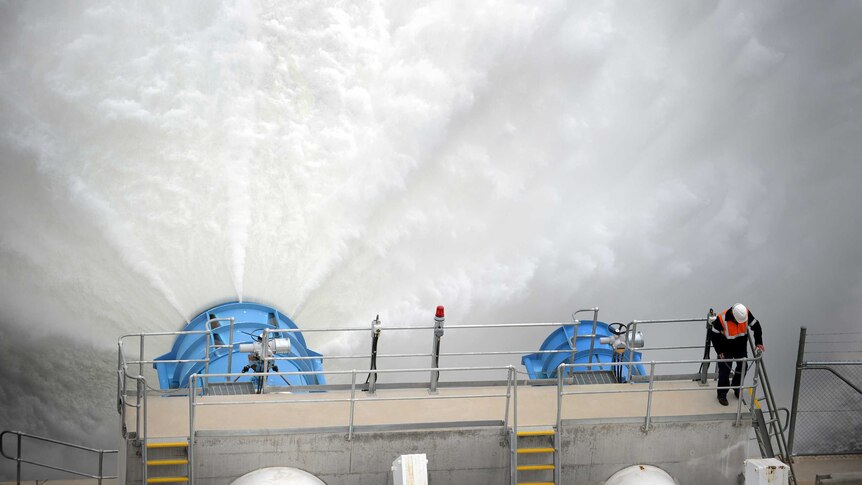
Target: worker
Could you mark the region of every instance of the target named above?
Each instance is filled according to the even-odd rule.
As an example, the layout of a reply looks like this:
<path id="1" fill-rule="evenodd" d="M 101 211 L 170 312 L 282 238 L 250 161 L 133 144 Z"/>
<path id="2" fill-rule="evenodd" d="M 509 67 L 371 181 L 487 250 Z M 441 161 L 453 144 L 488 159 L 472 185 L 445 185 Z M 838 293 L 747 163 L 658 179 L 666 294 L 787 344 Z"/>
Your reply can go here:
<path id="1" fill-rule="evenodd" d="M 749 328 L 752 330 L 756 347 L 761 352 L 765 350 L 762 340 L 762 330 L 759 322 L 747 308 L 740 302 L 725 311 L 718 313 L 711 323 L 710 339 L 719 359 L 747 359 L 748 337 Z M 720 405 L 728 406 L 727 398 L 728 388 L 731 384 L 730 375 L 734 362 L 718 362 L 718 384 L 717 395 Z M 741 381 L 744 367 L 747 363 L 743 360 L 737 360 L 732 380 L 732 384 L 735 397 L 739 398 Z"/>

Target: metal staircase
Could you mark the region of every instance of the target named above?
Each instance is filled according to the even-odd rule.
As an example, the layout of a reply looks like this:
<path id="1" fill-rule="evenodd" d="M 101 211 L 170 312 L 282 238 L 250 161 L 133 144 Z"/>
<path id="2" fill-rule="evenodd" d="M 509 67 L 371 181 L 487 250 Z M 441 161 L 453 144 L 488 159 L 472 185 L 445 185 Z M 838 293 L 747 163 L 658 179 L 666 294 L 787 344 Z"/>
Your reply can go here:
<path id="1" fill-rule="evenodd" d="M 753 389 L 749 389 L 749 407 L 752 418 L 752 423 L 761 453 L 764 458 L 778 458 L 789 466 L 790 474 L 790 484 L 797 485 L 794 469 L 785 434 L 786 421 L 783 425 L 779 412 L 783 410 L 787 412 L 787 408 L 777 408 L 763 358 L 762 357 L 755 369 Z M 754 355 L 759 355 L 760 351 L 756 349 L 752 337 L 749 333 L 749 346 Z"/>

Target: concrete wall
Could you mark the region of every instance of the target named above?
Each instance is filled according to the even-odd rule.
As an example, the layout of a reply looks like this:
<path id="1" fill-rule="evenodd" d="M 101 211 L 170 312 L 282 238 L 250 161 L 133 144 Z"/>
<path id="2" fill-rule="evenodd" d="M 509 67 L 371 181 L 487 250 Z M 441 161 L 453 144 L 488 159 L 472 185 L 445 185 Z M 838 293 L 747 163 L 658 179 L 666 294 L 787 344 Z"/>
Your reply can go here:
<path id="1" fill-rule="evenodd" d="M 401 454 L 426 453 L 429 460 L 429 475 L 431 485 L 497 485 L 509 483 L 509 448 L 501 426 L 412 430 L 408 431 L 360 430 L 349 443 L 343 430 L 318 430 L 314 432 L 220 432 L 200 432 L 195 449 L 195 483 L 203 485 L 226 485 L 239 476 L 262 467 L 279 466 L 297 467 L 318 476 L 329 485 L 381 485 L 391 483 L 390 468 L 392 461 Z M 625 418 L 599 421 L 579 420 L 563 421 L 561 437 L 562 484 L 601 485 L 613 473 L 632 464 L 651 464 L 663 468 L 683 485 L 735 485 L 743 467 L 750 423 L 746 420 L 737 428 L 730 416 L 713 416 L 698 420 L 690 418 L 658 418 L 648 434 L 640 429 L 644 421 Z M 129 483 L 140 483 L 139 460 L 129 460 Z"/>

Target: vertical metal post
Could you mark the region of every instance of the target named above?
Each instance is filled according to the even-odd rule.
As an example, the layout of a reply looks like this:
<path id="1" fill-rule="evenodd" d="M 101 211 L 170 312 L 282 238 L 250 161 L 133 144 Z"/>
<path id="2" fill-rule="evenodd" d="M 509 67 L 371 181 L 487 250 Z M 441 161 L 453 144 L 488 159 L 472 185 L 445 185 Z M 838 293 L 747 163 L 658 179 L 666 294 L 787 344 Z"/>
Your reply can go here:
<path id="1" fill-rule="evenodd" d="M 142 483 L 147 483 L 147 407 L 147 403 L 146 382 L 142 376 L 138 376 L 139 384 L 143 389 L 143 399 L 142 403 L 143 411 L 143 419 L 142 428 L 139 432 L 139 438 L 141 438 L 142 469 Z"/>
<path id="2" fill-rule="evenodd" d="M 103 468 L 103 450 L 99 450 L 98 470 L 99 470 L 97 482 L 100 485 L 102 484 Z"/>
<path id="3" fill-rule="evenodd" d="M 190 379 L 189 390 L 189 433 L 188 456 L 188 469 L 189 483 L 194 483 L 194 455 L 195 433 L 195 405 L 196 383 L 197 375 L 193 374 Z"/>
<path id="4" fill-rule="evenodd" d="M 798 403 L 802 372 L 804 368 L 804 357 L 807 329 L 803 325 L 800 329 L 794 384 L 789 424 L 788 453 L 791 457 L 793 454 L 793 447 L 795 432 L 795 427 L 798 407 Z"/>
<path id="5" fill-rule="evenodd" d="M 139 336 L 140 340 L 139 357 L 138 361 L 139 369 L 138 375 L 143 376 L 143 360 L 145 360 L 144 354 L 145 350 L 145 346 L 144 342 L 145 338 L 142 332 Z"/>
<path id="6" fill-rule="evenodd" d="M 633 345 L 627 345 L 628 349 L 627 381 L 629 383 L 633 383 L 632 375 L 632 371 L 634 354 L 634 350 Z M 633 336 L 637 336 L 637 320 L 633 320 L 629 325 L 629 330 Z"/>
<path id="7" fill-rule="evenodd" d="M 260 385 L 261 395 L 266 393 L 269 364 L 269 328 L 263 330 L 261 343 L 262 345 L 261 349 L 263 361 L 262 366 L 261 387 Z"/>
<path id="8" fill-rule="evenodd" d="M 435 319 L 435 326 L 432 346 L 431 365 L 433 369 L 438 369 L 441 339 L 444 333 L 444 324 L 445 320 L 444 307 L 439 305 L 436 310 Z M 431 373 L 430 379 L 429 392 L 433 394 L 437 392 L 439 376 L 439 371 L 433 370 Z"/>
<path id="9" fill-rule="evenodd" d="M 210 340 L 213 337 L 211 332 L 207 334 L 206 343 L 206 348 L 205 350 L 206 354 L 205 358 L 206 358 L 204 365 L 205 369 L 205 376 L 203 384 L 204 393 L 208 387 L 209 379 L 209 368 L 211 347 Z"/>
<path id="10" fill-rule="evenodd" d="M 377 350 L 378 342 L 381 332 L 381 324 L 378 314 L 375 319 L 371 323 L 371 346 L 370 363 L 369 368 L 370 370 L 367 381 L 368 385 L 368 391 L 369 395 L 373 395 L 376 391 L 376 383 L 378 376 L 376 372 L 377 366 Z"/>
<path id="11" fill-rule="evenodd" d="M 234 341 L 234 329 L 235 317 L 229 317 L 229 333 L 230 331 L 229 340 L 229 351 L 227 357 L 228 361 L 227 373 L 230 374 L 232 373 L 232 360 Z M 225 376 L 225 382 L 230 382 L 231 376 Z"/>
<path id="12" fill-rule="evenodd" d="M 517 378 L 514 372 L 514 366 L 508 366 L 507 381 L 506 398 L 504 418 L 504 431 L 508 434 L 509 413 L 510 409 L 510 403 L 513 375 L 515 379 Z"/>
<path id="13" fill-rule="evenodd" d="M 349 423 L 347 440 L 352 441 L 354 422 L 355 399 L 356 383 L 356 371 L 354 368 L 351 373 L 351 391 L 350 398 L 349 419 Z"/>
<path id="14" fill-rule="evenodd" d="M 595 343 L 596 336 L 597 322 L 597 318 L 599 310 L 599 307 L 593 307 L 593 322 L 590 340 L 590 346 L 589 353 L 588 364 L 592 364 L 593 360 L 593 355 Z M 592 371 L 592 366 L 588 366 L 589 370 Z"/>
<path id="15" fill-rule="evenodd" d="M 748 361 L 744 360 L 740 363 L 743 366 L 742 371 L 742 375 L 740 380 L 740 384 L 738 390 L 739 394 L 737 408 L 735 424 L 738 427 L 740 424 L 743 395 L 742 393 L 745 388 L 745 382 L 747 374 Z M 752 391 L 752 399 L 754 398 L 754 394 Z"/>
<path id="16" fill-rule="evenodd" d="M 513 390 L 513 423 L 512 446 L 512 452 L 513 472 L 517 478 L 518 455 L 517 451 L 518 447 L 518 434 L 517 436 L 518 428 L 518 382 L 515 378 Z"/>
<path id="17" fill-rule="evenodd" d="M 709 357 L 710 359 L 710 336 L 712 323 L 715 318 L 715 311 L 710 307 L 706 320 L 706 330 L 703 360 L 700 369 L 700 385 L 707 385 L 708 375 L 708 370 L 710 366 Z"/>
<path id="18" fill-rule="evenodd" d="M 646 414 L 645 423 L 643 430 L 645 433 L 649 432 L 651 419 L 651 411 L 654 386 L 655 368 L 655 361 L 651 361 L 650 364 L 647 406 Z"/>
<path id="19" fill-rule="evenodd" d="M 16 467 L 16 484 L 20 485 L 21 481 L 21 462 L 22 446 L 21 442 L 22 436 L 20 432 L 16 433 L 17 439 L 17 444 Z"/>
<path id="20" fill-rule="evenodd" d="M 142 403 L 141 388 L 141 383 L 138 379 L 140 376 L 134 377 L 136 384 L 136 419 L 135 428 L 136 438 L 139 442 L 141 439 L 141 418 L 142 408 L 141 401 Z"/>
<path id="21" fill-rule="evenodd" d="M 560 445 L 561 440 L 560 436 L 561 430 L 561 417 L 562 399 L 563 377 L 564 371 L 560 372 L 558 367 L 557 378 L 557 408 L 554 441 L 554 484 L 561 484 L 561 468 Z"/>

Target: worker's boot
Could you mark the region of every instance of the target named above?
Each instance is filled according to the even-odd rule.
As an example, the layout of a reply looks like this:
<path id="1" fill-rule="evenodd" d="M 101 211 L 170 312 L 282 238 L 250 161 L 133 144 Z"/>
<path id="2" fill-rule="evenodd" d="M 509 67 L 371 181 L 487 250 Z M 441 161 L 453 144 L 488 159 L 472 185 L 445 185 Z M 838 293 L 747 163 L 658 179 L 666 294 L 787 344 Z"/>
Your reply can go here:
<path id="1" fill-rule="evenodd" d="M 726 397 L 727 396 L 720 396 L 719 398 L 718 396 L 718 401 L 721 405 L 726 406 L 730 405 Z"/>

